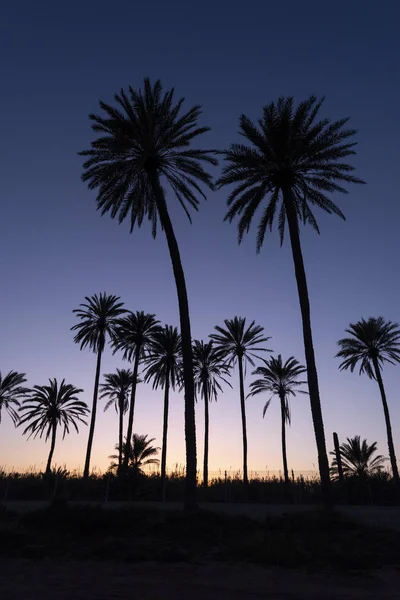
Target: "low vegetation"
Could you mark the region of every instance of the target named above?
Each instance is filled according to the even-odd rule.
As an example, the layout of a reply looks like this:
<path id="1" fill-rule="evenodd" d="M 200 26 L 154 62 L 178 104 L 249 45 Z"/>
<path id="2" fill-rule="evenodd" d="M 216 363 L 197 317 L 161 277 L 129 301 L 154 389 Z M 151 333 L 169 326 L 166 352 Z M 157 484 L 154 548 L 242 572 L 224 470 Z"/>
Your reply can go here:
<path id="1" fill-rule="evenodd" d="M 131 510 L 111 511 L 85 506 L 71 508 L 55 506 L 49 509 L 21 514 L 0 510 L 0 529 L 2 541 L 0 552 L 1 558 L 48 558 L 54 560 L 98 560 L 135 562 L 151 560 L 174 562 L 181 561 L 236 561 L 254 563 L 267 566 L 302 567 L 315 571 L 364 571 L 385 566 L 400 567 L 400 541 L 396 532 L 377 530 L 354 524 L 334 514 L 328 515 L 320 511 L 304 515 L 296 515 L 267 519 L 262 524 L 243 517 L 229 517 L 201 511 L 194 515 L 178 512 L 159 512 L 152 510 Z"/>

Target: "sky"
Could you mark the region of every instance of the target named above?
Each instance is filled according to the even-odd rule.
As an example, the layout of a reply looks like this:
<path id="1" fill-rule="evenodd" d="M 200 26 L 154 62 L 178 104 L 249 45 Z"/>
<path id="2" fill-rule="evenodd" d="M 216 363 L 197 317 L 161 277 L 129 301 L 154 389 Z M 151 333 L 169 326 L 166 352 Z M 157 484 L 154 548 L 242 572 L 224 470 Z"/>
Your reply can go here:
<path id="1" fill-rule="evenodd" d="M 90 351 L 80 351 L 69 328 L 77 322 L 72 312 L 87 296 L 105 291 L 120 296 L 128 309 L 154 313 L 162 323 L 179 324 L 175 286 L 167 246 L 161 231 L 154 241 L 147 221 L 130 235 L 128 227 L 96 212 L 95 195 L 81 182 L 82 160 L 76 152 L 88 148 L 93 137 L 87 114 L 97 111 L 99 99 L 109 103 L 121 88 L 141 86 L 144 77 L 160 78 L 166 88 L 174 87 L 187 106 L 202 104 L 201 123 L 212 128 L 201 140 L 201 147 L 224 148 L 238 139 L 238 117 L 243 113 L 257 120 L 263 105 L 283 95 L 293 95 L 298 102 L 313 93 L 326 98 L 322 115 L 334 119 L 351 116 L 351 126 L 359 130 L 355 171 L 368 185 L 350 187 L 349 194 L 332 197 L 346 215 L 346 223 L 334 216 L 317 214 L 322 235 L 302 227 L 301 236 L 310 294 L 314 340 L 328 450 L 332 449 L 332 432 L 337 431 L 340 440 L 358 434 L 377 444 L 380 452 L 387 455 L 384 419 L 377 382 L 338 370 L 337 343 L 350 323 L 375 315 L 400 322 L 400 286 L 398 272 L 400 206 L 397 187 L 400 89 L 398 64 L 400 7 L 395 3 L 289 1 L 284 3 L 205 1 L 194 6 L 182 1 L 140 3 L 118 0 L 111 2 L 32 2 L 17 0 L 0 8 L 1 103 L 0 170 L 0 371 L 5 375 L 10 369 L 26 373 L 29 385 L 42 385 L 55 376 L 85 390 L 81 397 L 91 406 L 96 358 Z M 262 252 L 256 256 L 254 226 L 239 248 L 235 226 L 223 222 L 228 190 L 210 193 L 190 225 L 173 196 L 167 197 L 186 275 L 194 339 L 204 339 L 227 318 L 240 315 L 263 326 L 273 353 L 304 359 L 300 312 L 289 240 L 281 248 L 276 230 L 266 237 Z M 237 371 L 232 374 L 233 391 L 227 388 L 210 408 L 210 471 L 239 470 L 242 460 L 240 408 Z M 247 400 L 249 471 L 278 471 L 281 467 L 279 404 L 275 399 L 262 419 L 263 397 Z M 288 433 L 288 467 L 303 472 L 316 470 L 316 451 L 308 396 L 300 395 L 292 400 L 292 425 Z M 45 468 L 48 448 L 43 439 L 27 440 L 4 413 L 0 427 L 0 464 L 9 469 Z M 143 384 L 138 389 L 134 430 L 161 442 L 163 393 Z M 91 466 L 104 470 L 117 439 L 117 415 L 112 408 L 105 414 L 100 400 Z M 171 399 L 168 446 L 168 466 L 184 465 L 183 395 L 175 393 Z M 55 447 L 54 463 L 73 469 L 83 468 L 88 429 L 82 426 L 79 435 L 73 433 Z M 396 444 L 400 456 L 400 405 L 398 396 L 400 368 L 390 367 L 383 369 Z M 108 349 L 104 355 L 103 374 L 128 365 Z M 203 450 L 203 403 L 196 407 L 199 467 Z M 245 386 L 247 393 L 252 376 L 248 368 Z"/>

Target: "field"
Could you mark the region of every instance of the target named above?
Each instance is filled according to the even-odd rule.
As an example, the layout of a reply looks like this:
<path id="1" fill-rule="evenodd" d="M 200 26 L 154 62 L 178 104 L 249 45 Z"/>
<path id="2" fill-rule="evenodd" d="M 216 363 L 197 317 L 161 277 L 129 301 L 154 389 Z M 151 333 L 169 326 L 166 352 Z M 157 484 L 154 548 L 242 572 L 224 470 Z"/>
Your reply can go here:
<path id="1" fill-rule="evenodd" d="M 245 593 L 265 598 L 262 591 L 290 588 L 297 581 L 307 581 L 306 589 L 314 587 L 316 596 L 299 594 L 299 590 L 289 598 L 317 597 L 323 588 L 331 594 L 335 586 L 350 587 L 359 594 L 345 598 L 372 597 L 360 595 L 363 587 L 370 592 L 379 584 L 391 586 L 397 581 L 400 564 L 400 540 L 397 532 L 388 528 L 374 528 L 363 523 L 357 523 L 337 513 L 328 514 L 314 510 L 265 518 L 257 521 L 244 516 L 231 516 L 205 511 L 190 516 L 181 511 L 134 508 L 108 511 L 94 506 L 54 506 L 46 509 L 18 513 L 2 509 L 0 516 L 2 579 L 9 573 L 4 598 L 66 598 L 67 591 L 75 598 L 138 597 L 125 595 L 129 586 L 140 586 L 142 598 L 179 598 L 190 592 L 192 598 L 245 598 Z M 82 586 L 78 594 L 70 586 Z M 333 587 L 326 588 L 328 579 Z M 34 595 L 35 585 L 39 591 Z"/>

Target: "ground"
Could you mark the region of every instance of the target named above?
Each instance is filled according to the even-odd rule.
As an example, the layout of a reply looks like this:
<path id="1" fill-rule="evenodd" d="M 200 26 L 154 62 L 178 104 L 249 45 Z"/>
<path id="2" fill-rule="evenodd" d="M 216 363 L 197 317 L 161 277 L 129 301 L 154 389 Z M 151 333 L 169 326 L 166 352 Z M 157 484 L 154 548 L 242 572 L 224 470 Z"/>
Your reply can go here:
<path id="1" fill-rule="evenodd" d="M 262 598 L 269 600 L 400 599 L 399 508 L 351 507 L 350 514 L 337 513 L 328 515 L 312 507 L 290 510 L 279 507 L 247 505 L 233 507 L 209 506 L 195 516 L 182 513 L 177 505 L 144 507 L 137 504 L 125 509 L 110 505 L 108 510 L 93 506 L 60 506 L 31 512 L 26 505 L 16 512 L 0 511 L 0 600 L 103 600 L 107 599 L 174 600 L 247 600 Z"/>
<path id="2" fill-rule="evenodd" d="M 240 564 L 229 565 L 217 563 L 199 564 L 172 564 L 142 563 L 138 566 L 117 563 L 73 562 L 63 564 L 46 561 L 34 561 L 18 560 L 2 562 L 0 576 L 0 587 L 2 600 L 86 600 L 137 600 L 262 600 L 387 600 L 400 598 L 398 572 L 389 570 L 367 575 L 328 575 L 308 574 L 304 572 L 265 568 Z"/>

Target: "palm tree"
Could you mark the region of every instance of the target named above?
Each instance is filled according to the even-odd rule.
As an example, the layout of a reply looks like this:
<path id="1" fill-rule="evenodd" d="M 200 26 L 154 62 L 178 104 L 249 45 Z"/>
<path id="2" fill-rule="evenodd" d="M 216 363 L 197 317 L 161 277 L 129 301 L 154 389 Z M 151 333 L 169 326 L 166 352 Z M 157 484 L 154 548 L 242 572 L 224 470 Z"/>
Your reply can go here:
<path id="1" fill-rule="evenodd" d="M 58 426 L 63 427 L 63 440 L 72 425 L 78 434 L 78 421 L 87 425 L 84 417 L 89 413 L 89 409 L 85 402 L 79 400 L 78 395 L 84 391 L 66 383 L 64 378 L 59 385 L 56 378 L 49 380 L 50 384 L 43 386 L 35 385 L 28 396 L 24 401 L 20 409 L 23 413 L 19 422 L 19 426 L 29 423 L 22 434 L 29 433 L 28 440 L 33 434 L 33 438 L 45 436 L 45 442 L 51 437 L 51 444 L 46 469 L 46 475 L 51 472 L 51 463 L 55 447 L 57 430 Z"/>
<path id="2" fill-rule="evenodd" d="M 166 468 L 169 396 L 170 387 L 174 390 L 176 385 L 179 384 L 182 378 L 182 344 L 181 337 L 176 327 L 165 325 L 165 327 L 155 332 L 148 346 L 148 353 L 144 361 L 145 366 L 145 382 L 152 381 L 154 390 L 159 387 L 164 388 L 163 436 L 161 462 L 161 471 L 162 501 L 165 501 L 166 483 Z"/>
<path id="3" fill-rule="evenodd" d="M 349 156 L 355 154 L 353 138 L 355 130 L 345 128 L 348 118 L 332 122 L 328 119 L 316 120 L 323 103 L 313 95 L 295 107 L 293 97 L 282 98 L 263 107 L 263 116 L 256 125 L 243 114 L 240 119 L 240 133 L 250 145 L 234 144 L 223 153 L 227 162 L 217 185 L 236 184 L 227 201 L 229 209 L 224 220 L 230 221 L 239 216 L 238 228 L 239 244 L 249 228 L 255 212 L 266 201 L 258 226 L 257 251 L 261 249 L 267 228 L 271 230 L 277 213 L 280 238 L 282 246 L 286 221 L 288 226 L 301 311 L 310 401 L 318 454 L 321 483 L 326 505 L 331 503 L 329 470 L 312 335 L 309 296 L 300 240 L 299 222 L 308 223 L 319 233 L 318 225 L 311 208 L 315 206 L 344 218 L 343 214 L 326 194 L 334 192 L 346 192 L 340 183 L 364 183 L 351 174 L 354 167 L 343 161 Z"/>
<path id="4" fill-rule="evenodd" d="M 278 396 L 281 406 L 281 427 L 283 463 L 285 484 L 289 485 L 289 476 L 287 463 L 286 440 L 286 424 L 290 425 L 291 421 L 291 416 L 289 400 L 289 396 L 295 396 L 297 392 L 307 393 L 296 388 L 308 382 L 297 379 L 307 370 L 292 356 L 283 363 L 280 353 L 277 358 L 272 357 L 268 360 L 263 360 L 265 366 L 260 366 L 252 374 L 261 377 L 250 384 L 251 391 L 248 396 L 254 396 L 261 393 L 268 392 L 271 396 L 264 406 L 263 413 L 264 418 L 273 396 Z"/>
<path id="5" fill-rule="evenodd" d="M 384 468 L 384 464 L 387 459 L 381 455 L 373 456 L 377 451 L 377 441 L 370 445 L 365 438 L 361 444 L 360 437 L 358 435 L 353 438 L 347 438 L 347 443 L 341 444 L 339 448 L 344 476 L 355 476 L 367 478 L 381 472 Z M 338 466 L 335 452 L 329 452 L 335 457 L 332 462 L 331 473 L 337 480 L 338 476 Z"/>
<path id="6" fill-rule="evenodd" d="M 97 205 L 102 214 L 110 212 L 112 218 L 118 217 L 120 223 L 129 217 L 131 232 L 135 225 L 141 226 L 145 215 L 150 220 L 154 238 L 156 234 L 158 218 L 166 236 L 175 278 L 178 299 L 182 340 L 183 368 L 185 395 L 186 481 L 186 508 L 196 508 L 196 456 L 195 405 L 190 320 L 186 284 L 179 250 L 169 213 L 162 181 L 169 186 L 190 220 L 189 207 L 197 210 L 199 201 L 196 195 L 204 196 L 201 184 L 212 189 L 212 176 L 203 169 L 203 163 L 214 165 L 218 164 L 210 151 L 189 148 L 191 142 L 210 128 L 198 126 L 201 109 L 198 105 L 182 114 L 183 99 L 175 102 L 173 89 L 164 93 L 160 80 L 152 84 L 148 78 L 144 80 L 144 90 L 137 91 L 130 87 L 127 93 L 123 90 L 114 97 L 118 107 L 100 103 L 103 115 L 90 115 L 93 130 L 101 136 L 91 143 L 91 149 L 81 153 L 85 158 L 83 180 L 88 182 L 89 189 L 97 189 Z"/>
<path id="7" fill-rule="evenodd" d="M 121 450 L 118 461 L 119 469 L 122 465 L 123 426 L 123 418 L 128 409 L 129 405 L 128 395 L 132 386 L 133 378 L 132 370 L 118 369 L 117 367 L 116 373 L 113 373 L 104 375 L 105 383 L 101 384 L 100 389 L 101 393 L 100 398 L 109 398 L 104 408 L 105 412 L 113 403 L 119 418 L 119 447 Z"/>
<path id="8" fill-rule="evenodd" d="M 229 366 L 234 366 L 237 362 L 239 371 L 240 397 L 243 444 L 243 481 L 247 486 L 248 480 L 247 457 L 247 433 L 245 403 L 244 380 L 244 372 L 243 368 L 247 361 L 250 365 L 255 366 L 253 358 L 260 358 L 257 353 L 271 350 L 258 346 L 271 338 L 263 336 L 264 328 L 260 326 L 256 325 L 254 320 L 246 329 L 246 318 L 236 316 L 232 319 L 225 319 L 225 327 L 215 326 L 216 333 L 211 334 L 210 338 L 215 342 L 216 346 L 228 360 Z"/>
<path id="9" fill-rule="evenodd" d="M 359 364 L 359 374 L 365 373 L 371 378 L 376 380 L 380 390 L 386 425 L 389 453 L 393 477 L 399 483 L 399 475 L 392 433 L 391 422 L 385 389 L 383 383 L 381 371 L 385 362 L 395 364 L 400 362 L 400 329 L 398 324 L 390 321 L 385 321 L 384 317 L 372 318 L 362 319 L 356 323 L 350 325 L 346 331 L 351 337 L 344 338 L 338 341 L 340 349 L 336 356 L 343 359 L 339 366 L 340 370 L 350 369 L 351 373 Z"/>
<path id="10" fill-rule="evenodd" d="M 20 402 L 30 390 L 22 386 L 26 381 L 26 375 L 23 373 L 19 373 L 15 371 L 11 371 L 3 377 L 0 371 L 0 422 L 1 424 L 2 409 L 4 408 L 8 413 L 15 425 L 17 425 L 19 418 L 18 414 L 14 407 L 20 408 Z"/>
<path id="11" fill-rule="evenodd" d="M 97 354 L 97 360 L 91 416 L 83 478 L 89 477 L 90 460 L 93 441 L 97 407 L 97 403 L 102 355 L 104 351 L 107 335 L 112 339 L 115 335 L 117 321 L 119 317 L 127 311 L 123 308 L 123 304 L 117 296 L 100 293 L 99 295 L 95 294 L 91 297 L 85 297 L 86 303 L 81 303 L 80 308 L 72 310 L 81 321 L 70 329 L 78 331 L 74 338 L 74 342 L 80 344 L 80 350 L 88 347 Z"/>
<path id="12" fill-rule="evenodd" d="M 130 312 L 124 317 L 118 321 L 113 343 L 114 351 L 123 350 L 123 359 L 133 363 L 133 376 L 131 389 L 127 433 L 127 439 L 132 439 L 136 391 L 138 380 L 138 372 L 140 360 L 144 357 L 146 348 L 152 338 L 153 334 L 159 329 L 159 323 L 154 314 L 148 314 L 142 311 Z M 127 466 L 128 457 L 125 454 L 124 461 L 124 465 Z"/>
<path id="13" fill-rule="evenodd" d="M 207 342 L 194 340 L 193 345 L 194 375 L 195 380 L 196 392 L 204 401 L 205 413 L 204 446 L 203 475 L 203 483 L 204 487 L 208 487 L 208 465 L 209 443 L 209 402 L 214 399 L 217 400 L 218 393 L 222 391 L 221 381 L 232 387 L 226 377 L 230 375 L 230 367 L 226 362 L 223 353 L 213 345 L 212 341 Z"/>
<path id="14" fill-rule="evenodd" d="M 122 454 L 128 456 L 128 468 L 137 473 L 143 473 L 143 468 L 150 464 L 159 465 L 159 461 L 156 457 L 160 449 L 161 448 L 150 446 L 155 440 L 155 438 L 147 439 L 147 435 L 133 434 L 131 443 L 128 443 L 126 438 L 122 448 Z M 108 457 L 115 460 L 119 458 L 120 449 L 118 443 L 114 449 L 118 451 L 118 455 L 112 455 Z M 112 463 L 110 467 L 112 471 L 118 466 L 116 463 Z"/>

